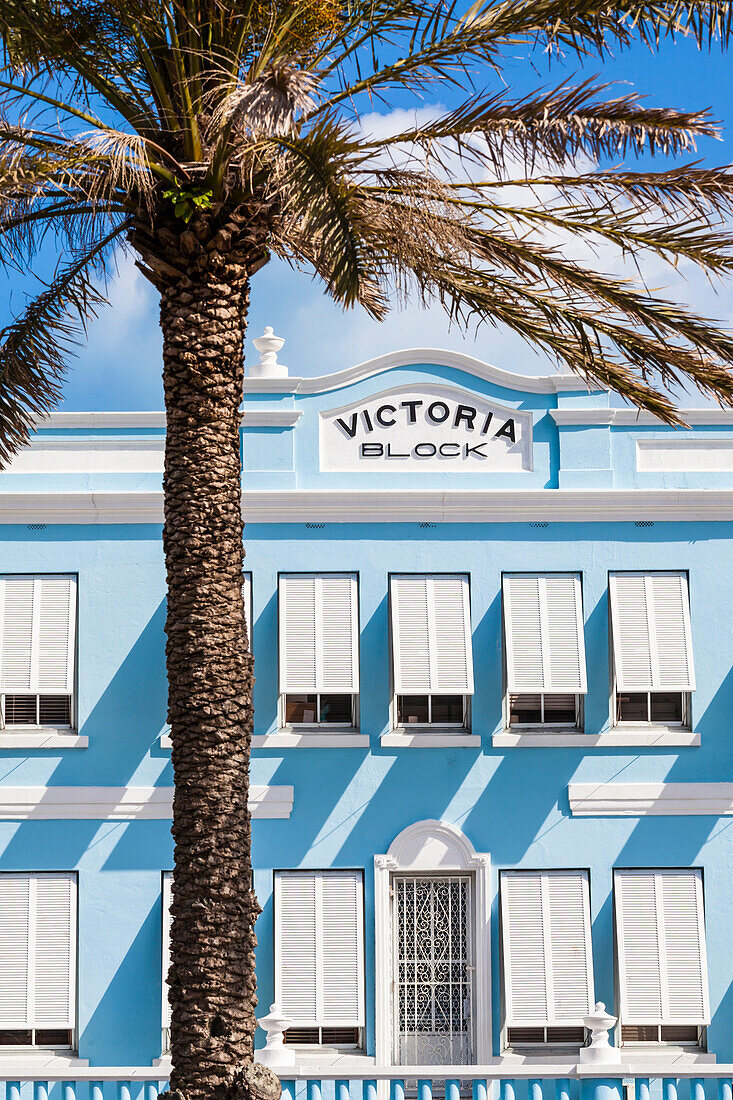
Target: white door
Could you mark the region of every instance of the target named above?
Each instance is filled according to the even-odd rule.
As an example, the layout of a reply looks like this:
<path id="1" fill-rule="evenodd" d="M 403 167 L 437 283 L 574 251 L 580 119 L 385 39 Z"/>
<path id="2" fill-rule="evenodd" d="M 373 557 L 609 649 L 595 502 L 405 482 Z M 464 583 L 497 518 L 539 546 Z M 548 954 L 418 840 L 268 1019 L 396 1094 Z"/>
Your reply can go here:
<path id="1" fill-rule="evenodd" d="M 473 1057 L 473 957 L 470 876 L 396 876 L 393 880 L 393 937 L 394 977 L 393 982 L 394 1062 L 403 1065 L 452 1065 L 471 1064 Z"/>

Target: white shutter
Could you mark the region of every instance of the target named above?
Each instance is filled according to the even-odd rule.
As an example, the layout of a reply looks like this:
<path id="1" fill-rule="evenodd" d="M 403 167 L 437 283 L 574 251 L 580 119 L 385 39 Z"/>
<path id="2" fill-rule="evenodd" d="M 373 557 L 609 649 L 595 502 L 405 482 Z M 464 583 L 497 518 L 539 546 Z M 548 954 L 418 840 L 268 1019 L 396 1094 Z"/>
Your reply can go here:
<path id="1" fill-rule="evenodd" d="M 292 574 L 281 576 L 279 587 L 280 609 L 280 693 L 326 693 L 357 694 L 359 689 L 358 646 L 358 589 L 356 576 L 352 574 Z"/>
<path id="2" fill-rule="evenodd" d="M 587 689 L 581 583 L 579 574 L 508 574 L 503 576 L 503 591 L 508 690 L 513 693 L 585 693 Z"/>
<path id="3" fill-rule="evenodd" d="M 29 1026 L 29 953 L 30 931 L 30 878 L 26 875 L 2 874 L 0 878 L 0 1029 L 25 1029 Z"/>
<path id="4" fill-rule="evenodd" d="M 33 1026 L 37 1028 L 74 1028 L 75 1010 L 76 942 L 76 882 L 74 876 L 57 874 L 38 875 L 31 880 L 31 896 L 35 882 L 35 957 Z"/>
<path id="5" fill-rule="evenodd" d="M 361 873 L 348 871 L 303 872 L 279 872 L 275 878 L 275 981 L 276 999 L 285 1015 L 297 1026 L 364 1026 L 363 886 Z"/>
<path id="6" fill-rule="evenodd" d="M 162 995 L 161 1016 L 163 1028 L 169 1028 L 171 1021 L 171 1012 L 169 1000 L 169 988 L 167 982 L 168 973 L 170 968 L 171 895 L 172 879 L 172 872 L 164 872 L 162 878 Z"/>
<path id="7" fill-rule="evenodd" d="M 590 1012 L 594 1003 L 588 877 L 583 871 L 548 871 L 544 872 L 506 872 L 501 877 L 503 953 L 507 1026 L 582 1026 L 582 1018 Z"/>
<path id="8" fill-rule="evenodd" d="M 469 586 L 468 577 L 463 575 L 400 575 L 391 577 L 390 594 L 392 629 L 394 688 L 396 694 L 473 694 L 473 673 Z"/>
<path id="9" fill-rule="evenodd" d="M 0 1027 L 11 1029 L 42 1028 L 70 1029 L 75 1026 L 76 930 L 76 879 L 72 874 L 11 875 L 0 875 Z"/>
<path id="10" fill-rule="evenodd" d="M 616 686 L 621 691 L 694 691 L 695 687 L 687 576 L 682 572 L 637 573 L 612 573 L 609 578 Z"/>
<path id="11" fill-rule="evenodd" d="M 701 871 L 686 870 L 620 871 L 614 875 L 617 948 L 622 1024 L 707 1024 L 710 1018 Z"/>
<path id="12" fill-rule="evenodd" d="M 0 579 L 0 604 L 2 608 L 2 643 L 0 689 L 8 693 L 69 694 L 73 693 L 76 610 L 76 582 L 72 576 L 6 576 Z"/>
<path id="13" fill-rule="evenodd" d="M 245 620 L 250 653 L 253 647 L 252 634 L 252 624 L 253 620 L 252 607 L 252 573 L 243 573 L 242 590 Z"/>

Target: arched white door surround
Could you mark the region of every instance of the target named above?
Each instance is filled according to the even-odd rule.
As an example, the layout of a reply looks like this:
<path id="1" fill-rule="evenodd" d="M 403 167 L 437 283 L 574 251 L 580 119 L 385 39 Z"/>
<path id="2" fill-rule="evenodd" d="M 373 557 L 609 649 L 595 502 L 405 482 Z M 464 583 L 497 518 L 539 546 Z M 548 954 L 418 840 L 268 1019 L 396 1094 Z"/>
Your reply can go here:
<path id="1" fill-rule="evenodd" d="M 477 853 L 468 839 L 457 826 L 436 820 L 424 820 L 408 826 L 395 838 L 386 854 L 375 856 L 375 1052 L 377 1065 L 389 1065 L 393 1062 L 392 982 L 393 974 L 391 884 L 394 875 L 462 873 L 472 876 L 473 893 L 472 928 L 474 940 L 474 1016 L 475 1044 L 474 1059 L 477 1064 L 487 1064 L 491 1059 L 492 1032 L 491 1019 L 490 855 Z"/>

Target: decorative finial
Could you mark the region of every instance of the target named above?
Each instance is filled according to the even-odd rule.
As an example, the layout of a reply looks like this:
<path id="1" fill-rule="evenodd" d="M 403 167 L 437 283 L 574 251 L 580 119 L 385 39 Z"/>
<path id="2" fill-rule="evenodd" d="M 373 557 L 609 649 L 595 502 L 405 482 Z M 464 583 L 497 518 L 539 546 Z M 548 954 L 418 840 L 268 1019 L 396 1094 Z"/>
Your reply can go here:
<path id="1" fill-rule="evenodd" d="M 613 1016 L 607 1012 L 605 1004 L 600 1001 L 596 1003 L 594 1011 L 582 1019 L 584 1024 L 591 1034 L 591 1041 L 589 1046 L 581 1048 L 580 1055 L 580 1062 L 603 1063 L 613 1064 L 620 1061 L 620 1049 L 611 1046 L 609 1040 L 609 1031 L 617 1023 L 617 1017 Z"/>
<path id="2" fill-rule="evenodd" d="M 257 1021 L 260 1027 L 266 1032 L 267 1036 L 265 1047 L 257 1052 L 257 1059 L 261 1064 L 274 1068 L 284 1069 L 294 1066 L 295 1062 L 294 1050 L 284 1045 L 284 1034 L 291 1022 L 282 1012 L 278 1003 L 273 1003 L 268 1014 Z"/>
<path id="3" fill-rule="evenodd" d="M 249 372 L 249 377 L 272 378 L 282 378 L 288 376 L 288 370 L 286 366 L 278 362 L 277 355 L 285 343 L 285 339 L 275 335 L 272 326 L 266 326 L 263 335 L 253 340 L 253 345 L 260 354 L 260 364 L 253 364 Z"/>

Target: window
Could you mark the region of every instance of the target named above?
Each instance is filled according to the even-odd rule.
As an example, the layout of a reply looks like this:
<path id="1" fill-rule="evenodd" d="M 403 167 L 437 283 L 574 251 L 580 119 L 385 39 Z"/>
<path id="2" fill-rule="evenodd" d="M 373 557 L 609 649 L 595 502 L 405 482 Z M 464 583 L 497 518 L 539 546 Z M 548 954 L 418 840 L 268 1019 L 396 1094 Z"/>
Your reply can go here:
<path id="1" fill-rule="evenodd" d="M 501 876 L 501 916 L 502 924 L 506 1042 L 508 1046 L 565 1045 L 582 1046 L 585 1036 L 583 1020 L 594 1004 L 588 874 L 579 870 L 538 872 L 504 872 Z"/>
<path id="2" fill-rule="evenodd" d="M 468 708 L 473 685 L 469 581 L 465 575 L 394 575 L 390 583 L 394 703 L 393 726 L 413 726 L 468 727 Z"/>
<path id="3" fill-rule="evenodd" d="M 74 724 L 73 704 L 76 607 L 76 580 L 69 575 L 23 575 L 0 577 L 1 652 L 0 657 L 0 728 L 29 727 L 68 728 Z"/>
<path id="4" fill-rule="evenodd" d="M 356 574 L 289 574 L 280 576 L 279 589 L 280 625 L 280 664 L 281 726 L 355 727 L 358 721 L 359 663 L 358 626 L 358 588 Z"/>
<path id="5" fill-rule="evenodd" d="M 346 1046 L 361 1046 L 361 1033 L 364 1026 L 364 967 L 363 880 L 361 871 L 282 871 L 275 874 L 275 999 L 293 1024 L 286 1034 L 286 1042 Z"/>
<path id="6" fill-rule="evenodd" d="M 170 1048 L 170 1035 L 171 1011 L 168 994 L 169 990 L 167 983 L 168 972 L 171 964 L 170 953 L 171 902 L 172 872 L 164 872 L 162 876 L 162 1002 L 161 1010 L 162 1030 L 162 1050 L 166 1053 Z"/>
<path id="7" fill-rule="evenodd" d="M 76 963 L 76 880 L 74 874 L 0 874 L 0 1046 L 72 1048 L 74 1044 Z"/>
<path id="8" fill-rule="evenodd" d="M 584 641 L 581 581 L 579 574 L 505 574 L 503 578 L 503 600 L 507 697 L 506 712 L 508 727 L 577 727 L 582 725 L 582 700 L 587 689 Z"/>
<path id="9" fill-rule="evenodd" d="M 690 694 L 695 688 L 687 575 L 681 572 L 637 573 L 611 573 L 609 580 L 614 663 L 614 724 L 685 726 L 690 725 Z"/>
<path id="10" fill-rule="evenodd" d="M 701 871 L 694 869 L 677 870 L 623 870 L 614 873 L 616 949 L 621 1035 L 622 1043 L 655 1042 L 702 1045 L 704 1027 L 709 1021 L 709 1006 Z"/>

